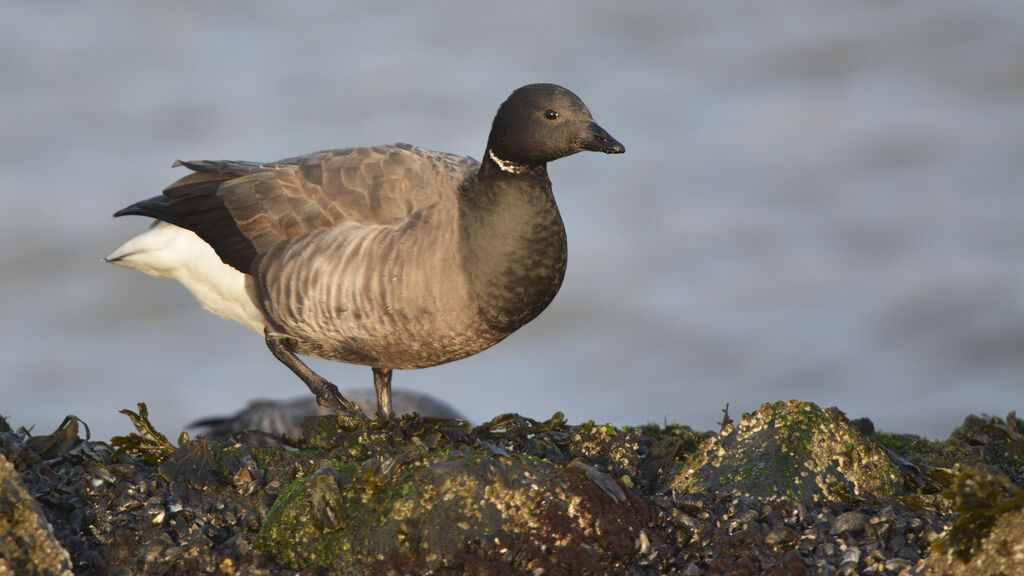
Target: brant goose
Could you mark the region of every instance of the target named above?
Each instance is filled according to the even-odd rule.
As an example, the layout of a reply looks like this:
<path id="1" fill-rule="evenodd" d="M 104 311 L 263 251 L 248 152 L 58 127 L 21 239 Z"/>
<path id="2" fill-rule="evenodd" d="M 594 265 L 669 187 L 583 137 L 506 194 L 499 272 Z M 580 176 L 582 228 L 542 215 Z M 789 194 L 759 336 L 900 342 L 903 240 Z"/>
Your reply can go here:
<path id="1" fill-rule="evenodd" d="M 356 404 L 345 399 L 334 385 L 311 370 L 295 354 L 372 366 L 379 415 L 391 415 L 391 370 L 429 367 L 466 357 L 490 347 L 538 315 L 551 301 L 561 285 L 566 264 L 566 237 L 546 169 L 546 163 L 585 150 L 622 154 L 625 148 L 594 121 L 584 103 L 568 89 L 552 84 L 531 84 L 515 90 L 500 107 L 494 119 L 482 161 L 402 144 L 323 151 L 270 163 L 238 161 L 177 161 L 192 171 L 156 196 L 119 210 L 114 216 L 139 215 L 157 219 L 149 230 L 116 249 L 105 261 L 180 282 L 212 313 L 236 321 L 263 335 L 271 353 L 309 386 L 318 403 L 352 419 L 366 418 Z"/>

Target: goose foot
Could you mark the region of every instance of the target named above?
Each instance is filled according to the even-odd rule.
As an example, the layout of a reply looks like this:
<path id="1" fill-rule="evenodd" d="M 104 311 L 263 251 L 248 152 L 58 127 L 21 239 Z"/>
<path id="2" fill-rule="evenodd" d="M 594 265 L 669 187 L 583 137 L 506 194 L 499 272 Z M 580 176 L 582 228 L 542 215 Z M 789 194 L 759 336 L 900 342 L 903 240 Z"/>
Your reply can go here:
<path id="1" fill-rule="evenodd" d="M 369 420 L 358 405 L 344 398 L 336 386 L 313 371 L 297 357 L 293 350 L 290 339 L 286 336 L 277 335 L 266 332 L 266 342 L 273 355 L 295 373 L 307 386 L 316 398 L 317 404 L 333 411 L 348 425 L 359 425 L 366 424 Z"/>

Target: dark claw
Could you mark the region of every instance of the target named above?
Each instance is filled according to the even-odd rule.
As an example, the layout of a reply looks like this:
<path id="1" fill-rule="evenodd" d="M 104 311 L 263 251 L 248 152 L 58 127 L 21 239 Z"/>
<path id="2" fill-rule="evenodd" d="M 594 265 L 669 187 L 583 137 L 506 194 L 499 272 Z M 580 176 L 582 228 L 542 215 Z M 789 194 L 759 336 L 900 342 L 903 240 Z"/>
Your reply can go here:
<path id="1" fill-rule="evenodd" d="M 317 395 L 317 403 L 322 406 L 335 412 L 346 424 L 357 425 L 368 423 L 369 419 L 359 406 L 355 403 L 344 399 L 337 387 L 327 381 L 324 390 L 324 395 Z"/>

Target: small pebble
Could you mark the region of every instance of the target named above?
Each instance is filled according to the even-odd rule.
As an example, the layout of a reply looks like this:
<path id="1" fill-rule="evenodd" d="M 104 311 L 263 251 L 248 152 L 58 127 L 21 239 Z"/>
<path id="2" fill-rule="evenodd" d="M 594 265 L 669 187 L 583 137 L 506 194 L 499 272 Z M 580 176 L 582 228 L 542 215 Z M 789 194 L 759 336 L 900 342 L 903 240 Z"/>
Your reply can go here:
<path id="1" fill-rule="evenodd" d="M 651 544 L 649 539 L 645 531 L 640 531 L 637 541 L 637 546 L 639 549 L 639 555 L 646 555 L 650 552 Z"/>
<path id="2" fill-rule="evenodd" d="M 904 559 L 911 561 L 916 562 L 921 558 L 917 550 L 911 547 L 907 546 L 902 546 L 896 550 L 896 557 Z"/>
<path id="3" fill-rule="evenodd" d="M 680 574 L 683 576 L 703 576 L 704 570 L 699 567 L 695 563 L 691 562 L 686 565 L 683 569 Z"/>
<path id="4" fill-rule="evenodd" d="M 796 541 L 798 537 L 795 531 L 787 526 L 779 526 L 769 530 L 764 537 L 764 544 L 770 546 L 782 546 Z"/>
<path id="5" fill-rule="evenodd" d="M 862 512 L 854 510 L 842 514 L 834 519 L 831 524 L 832 534 L 846 534 L 844 533 L 857 534 L 862 533 L 867 525 L 869 517 Z"/>
<path id="6" fill-rule="evenodd" d="M 842 564 L 849 563 L 853 563 L 855 564 L 859 562 L 861 557 L 861 551 L 859 547 L 851 546 L 842 554 L 840 562 Z"/>
<path id="7" fill-rule="evenodd" d="M 894 558 L 886 561 L 884 565 L 886 571 L 897 573 L 905 569 L 912 567 L 914 563 L 902 558 Z"/>

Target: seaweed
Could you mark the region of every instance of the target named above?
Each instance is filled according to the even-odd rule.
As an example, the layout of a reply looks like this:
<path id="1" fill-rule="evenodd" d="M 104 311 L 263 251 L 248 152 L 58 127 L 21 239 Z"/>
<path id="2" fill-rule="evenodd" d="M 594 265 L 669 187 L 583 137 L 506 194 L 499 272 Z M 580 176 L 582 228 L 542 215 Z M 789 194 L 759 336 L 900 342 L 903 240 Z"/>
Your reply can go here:
<path id="1" fill-rule="evenodd" d="M 977 552 L 1000 515 L 1010 511 L 1024 507 L 1024 491 L 1013 484 L 1007 475 L 992 466 L 967 466 L 956 478 L 952 488 L 942 495 L 953 503 L 953 510 L 961 515 L 948 532 L 933 543 L 933 549 L 940 553 L 951 551 L 961 562 L 968 563 Z"/>
<path id="2" fill-rule="evenodd" d="M 148 408 L 144 402 L 137 403 L 138 413 L 125 409 L 118 411 L 130 418 L 137 431 L 126 436 L 116 436 L 111 439 L 110 444 L 115 450 L 113 455 L 115 459 L 128 454 L 138 455 L 148 462 L 157 465 L 161 463 L 176 450 L 175 446 L 161 433 L 152 425 L 148 418 Z"/>

